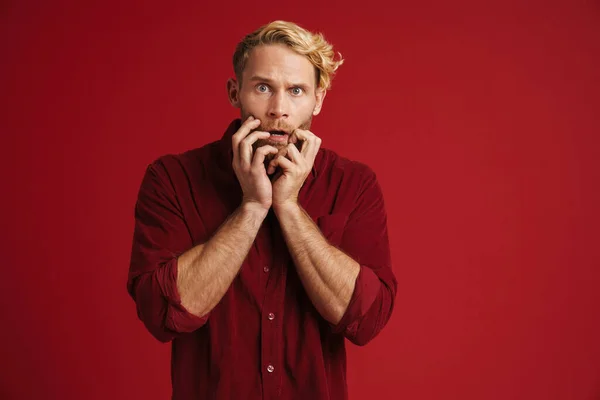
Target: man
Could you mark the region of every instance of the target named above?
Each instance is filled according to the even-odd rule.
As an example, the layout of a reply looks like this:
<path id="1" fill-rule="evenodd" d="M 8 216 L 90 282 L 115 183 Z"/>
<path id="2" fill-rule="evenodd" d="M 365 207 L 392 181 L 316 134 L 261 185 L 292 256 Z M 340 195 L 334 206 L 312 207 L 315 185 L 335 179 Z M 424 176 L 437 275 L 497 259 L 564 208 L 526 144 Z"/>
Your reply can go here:
<path id="1" fill-rule="evenodd" d="M 158 340 L 172 343 L 172 377 L 173 399 L 347 399 L 345 339 L 362 346 L 375 337 L 387 323 L 392 312 L 397 284 L 392 272 L 383 195 L 374 173 L 366 165 L 346 159 L 320 146 L 322 140 L 310 130 L 312 117 L 320 113 L 333 74 L 342 61 L 335 61 L 332 46 L 320 35 L 311 33 L 292 23 L 277 21 L 264 26 L 244 38 L 233 56 L 235 76 L 226 83 L 231 104 L 241 110 L 241 119 L 231 122 L 221 140 L 178 155 L 164 155 L 149 165 L 141 185 L 135 211 L 135 230 L 127 290 L 135 301 L 139 318 Z"/>

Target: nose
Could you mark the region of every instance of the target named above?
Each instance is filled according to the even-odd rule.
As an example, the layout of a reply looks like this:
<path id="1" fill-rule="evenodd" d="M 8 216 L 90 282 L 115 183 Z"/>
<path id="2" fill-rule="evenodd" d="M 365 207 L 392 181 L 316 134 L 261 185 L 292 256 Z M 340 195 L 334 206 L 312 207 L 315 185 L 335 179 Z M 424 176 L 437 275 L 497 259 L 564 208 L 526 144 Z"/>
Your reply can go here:
<path id="1" fill-rule="evenodd" d="M 270 117 L 275 118 L 283 118 L 288 117 L 289 109 L 288 99 L 286 97 L 285 93 L 276 92 L 270 97 L 269 109 L 268 113 Z"/>

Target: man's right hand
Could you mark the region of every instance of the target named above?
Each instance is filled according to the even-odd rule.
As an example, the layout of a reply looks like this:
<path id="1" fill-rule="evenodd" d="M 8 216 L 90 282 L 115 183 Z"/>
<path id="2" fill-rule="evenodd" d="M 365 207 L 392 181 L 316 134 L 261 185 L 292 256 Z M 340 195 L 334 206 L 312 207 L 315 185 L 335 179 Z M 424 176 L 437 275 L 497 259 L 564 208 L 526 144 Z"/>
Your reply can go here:
<path id="1" fill-rule="evenodd" d="M 256 129 L 260 124 L 260 120 L 253 118 L 251 115 L 241 126 L 232 138 L 233 160 L 232 165 L 243 192 L 243 203 L 250 205 L 255 205 L 268 211 L 272 203 L 272 185 L 265 168 L 264 161 L 267 154 L 277 154 L 278 150 L 275 147 L 267 145 L 259 147 L 255 152 L 252 145 L 259 139 L 266 139 L 270 136 L 270 132 L 255 131 L 251 133 L 252 129 Z"/>

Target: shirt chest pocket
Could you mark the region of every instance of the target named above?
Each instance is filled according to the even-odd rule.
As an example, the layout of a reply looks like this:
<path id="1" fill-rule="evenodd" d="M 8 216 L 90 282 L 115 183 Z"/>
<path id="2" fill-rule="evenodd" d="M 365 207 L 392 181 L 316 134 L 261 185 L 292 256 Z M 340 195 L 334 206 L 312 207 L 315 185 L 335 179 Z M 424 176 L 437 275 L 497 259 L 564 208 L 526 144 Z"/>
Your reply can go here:
<path id="1" fill-rule="evenodd" d="M 348 215 L 343 213 L 335 213 L 318 217 L 316 221 L 317 225 L 326 239 L 328 240 L 330 244 L 337 246 L 341 245 L 343 237 L 344 230 L 346 226 L 348 219 Z"/>

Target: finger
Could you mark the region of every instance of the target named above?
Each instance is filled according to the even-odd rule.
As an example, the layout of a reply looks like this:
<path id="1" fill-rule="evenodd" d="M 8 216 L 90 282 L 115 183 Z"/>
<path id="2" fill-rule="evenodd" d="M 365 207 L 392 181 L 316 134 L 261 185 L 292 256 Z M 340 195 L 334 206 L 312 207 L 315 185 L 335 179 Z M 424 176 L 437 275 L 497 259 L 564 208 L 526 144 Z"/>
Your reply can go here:
<path id="1" fill-rule="evenodd" d="M 308 130 L 296 129 L 294 132 L 298 139 L 303 141 L 303 143 L 300 152 L 309 162 L 313 163 L 315 159 L 321 144 L 321 139 Z"/>
<path id="2" fill-rule="evenodd" d="M 281 167 L 284 171 L 288 171 L 292 170 L 295 166 L 295 164 L 290 160 L 283 156 L 278 156 L 270 162 L 268 170 L 269 174 L 273 173 L 277 167 Z"/>
<path id="3" fill-rule="evenodd" d="M 287 146 L 279 149 L 277 154 L 273 159 L 273 160 L 277 158 L 278 157 L 288 157 L 288 150 Z M 267 172 L 269 175 L 275 172 L 276 167 L 272 165 L 272 162 L 268 165 Z"/>
<path id="4" fill-rule="evenodd" d="M 289 141 L 290 142 L 300 151 L 304 150 L 307 144 L 307 141 L 298 137 L 298 129 L 294 131 L 293 132 Z"/>
<path id="5" fill-rule="evenodd" d="M 256 129 L 260 124 L 260 120 L 250 116 L 240 127 L 236 133 L 232 137 L 232 146 L 234 157 L 238 156 L 239 143 L 250 133 L 252 129 Z"/>
<path id="6" fill-rule="evenodd" d="M 287 157 L 288 155 L 289 150 L 287 146 L 286 147 L 280 148 L 278 154 L 278 156 Z"/>
<path id="7" fill-rule="evenodd" d="M 244 123 L 232 137 L 232 148 L 235 161 L 239 156 L 239 145 L 242 140 L 253 130 L 251 129 L 256 129 L 260 124 L 260 120 L 249 117 Z"/>
<path id="8" fill-rule="evenodd" d="M 252 163 L 252 168 L 256 168 L 264 164 L 264 160 L 265 160 L 267 154 L 276 154 L 280 151 L 279 150 L 273 146 L 267 145 L 258 148 L 255 152 L 254 157 Z"/>
<path id="9" fill-rule="evenodd" d="M 242 141 L 239 146 L 240 161 L 242 165 L 249 166 L 252 160 L 253 147 L 252 147 L 255 142 L 260 139 L 266 139 L 271 136 L 269 132 L 255 131 L 245 137 Z"/>
<path id="10" fill-rule="evenodd" d="M 232 142 L 236 148 L 239 144 L 252 130 L 257 128 L 260 124 L 260 120 L 253 118 L 251 115 L 240 127 L 234 134 L 232 137 Z"/>
<path id="11" fill-rule="evenodd" d="M 306 148 L 310 145 L 311 139 L 316 136 L 309 131 L 300 129 L 296 129 L 293 133 L 294 138 L 298 141 L 302 142 L 302 143 L 300 151 L 303 155 L 305 153 L 306 149 Z"/>
<path id="12" fill-rule="evenodd" d="M 305 161 L 304 157 L 302 155 L 295 145 L 293 144 L 288 144 L 287 149 L 287 154 L 292 162 L 299 165 Z"/>

